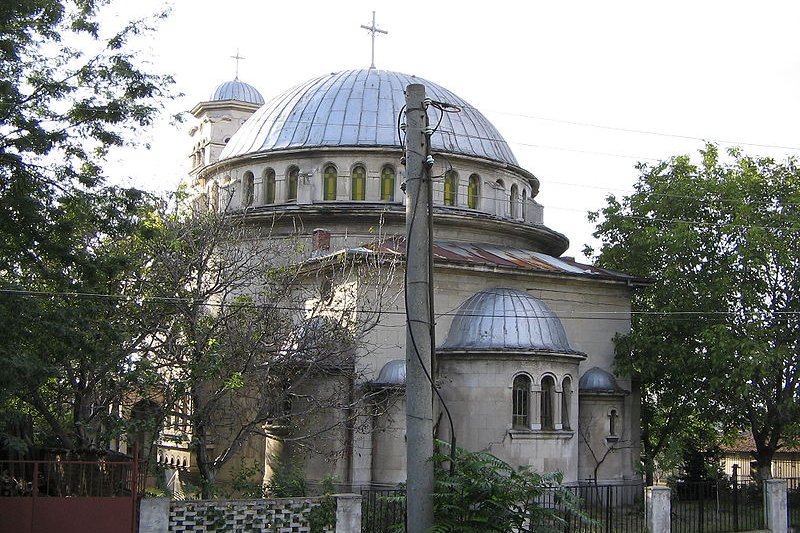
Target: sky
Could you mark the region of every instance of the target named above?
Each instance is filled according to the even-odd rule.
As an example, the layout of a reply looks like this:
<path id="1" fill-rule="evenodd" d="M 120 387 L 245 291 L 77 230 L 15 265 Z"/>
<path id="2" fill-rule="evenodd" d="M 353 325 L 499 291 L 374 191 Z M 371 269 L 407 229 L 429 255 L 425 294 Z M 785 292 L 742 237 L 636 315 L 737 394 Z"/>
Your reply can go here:
<path id="1" fill-rule="evenodd" d="M 696 154 L 707 141 L 740 146 L 749 154 L 783 158 L 800 153 L 800 47 L 797 42 L 800 1 L 569 1 L 483 2 L 407 0 L 403 2 L 370 1 L 172 0 L 170 14 L 142 44 L 141 60 L 157 71 L 173 74 L 180 97 L 168 103 L 168 114 L 187 110 L 209 97 L 217 85 L 236 76 L 236 53 L 245 58 L 239 62 L 239 78 L 257 88 L 268 100 L 299 83 L 326 73 L 370 66 L 370 33 L 359 26 L 370 25 L 374 9 L 378 27 L 389 32 L 376 38 L 376 67 L 416 75 L 446 87 L 480 110 L 500 131 L 522 166 L 541 180 L 538 202 L 544 205 L 545 224 L 570 238 L 568 254 L 582 260 L 584 244 L 596 245 L 585 213 L 603 208 L 607 194 L 625 195 L 638 177 L 637 161 L 652 163 L 678 154 Z M 186 174 L 190 145 L 187 124 L 172 126 L 166 118 L 141 138 L 150 145 L 114 153 L 115 179 L 150 190 L 173 190 Z M 162 1 L 115 2 L 104 13 L 110 25 L 158 10 Z"/>

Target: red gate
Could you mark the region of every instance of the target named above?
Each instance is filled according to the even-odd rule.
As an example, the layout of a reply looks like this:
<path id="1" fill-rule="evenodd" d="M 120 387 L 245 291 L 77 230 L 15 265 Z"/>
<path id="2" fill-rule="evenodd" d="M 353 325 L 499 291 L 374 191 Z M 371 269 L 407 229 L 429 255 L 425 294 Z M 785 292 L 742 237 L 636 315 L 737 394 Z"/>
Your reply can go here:
<path id="1" fill-rule="evenodd" d="M 98 460 L 94 461 L 72 461 L 60 460 L 38 461 L 0 461 L 0 533 L 136 533 L 136 507 L 138 494 L 139 474 L 137 461 L 132 459 L 125 461 Z"/>

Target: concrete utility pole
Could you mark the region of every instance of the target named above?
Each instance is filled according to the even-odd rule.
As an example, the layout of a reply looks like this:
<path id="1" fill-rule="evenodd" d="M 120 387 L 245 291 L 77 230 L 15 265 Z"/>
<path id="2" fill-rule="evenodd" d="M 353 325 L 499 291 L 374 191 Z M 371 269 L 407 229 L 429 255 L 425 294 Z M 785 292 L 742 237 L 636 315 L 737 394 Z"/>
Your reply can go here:
<path id="1" fill-rule="evenodd" d="M 423 533 L 433 525 L 433 506 L 432 497 L 434 486 L 433 465 L 429 460 L 433 453 L 433 421 L 431 371 L 432 350 L 431 339 L 432 315 L 430 264 L 430 238 L 428 212 L 431 208 L 431 184 L 429 166 L 426 161 L 429 155 L 429 140 L 423 131 L 428 125 L 427 113 L 423 103 L 426 88 L 420 84 L 411 84 L 406 89 L 406 145 L 405 149 L 406 167 L 406 308 L 407 318 L 406 363 L 407 511 L 407 533 Z"/>

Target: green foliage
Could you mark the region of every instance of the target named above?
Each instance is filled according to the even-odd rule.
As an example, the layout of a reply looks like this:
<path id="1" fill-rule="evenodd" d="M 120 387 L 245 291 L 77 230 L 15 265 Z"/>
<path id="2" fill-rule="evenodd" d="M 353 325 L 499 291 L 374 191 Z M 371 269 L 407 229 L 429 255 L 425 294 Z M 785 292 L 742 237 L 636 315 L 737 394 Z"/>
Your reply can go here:
<path id="1" fill-rule="evenodd" d="M 335 492 L 335 486 L 336 478 L 331 475 L 326 475 L 322 481 L 322 497 L 319 505 L 312 508 L 309 513 L 309 524 L 311 533 L 323 533 L 326 529 L 331 530 L 335 528 L 336 520 L 336 499 L 332 496 Z"/>
<path id="2" fill-rule="evenodd" d="M 30 443 L 77 449 L 103 445 L 126 430 L 124 422 L 110 406 L 119 405 L 157 379 L 147 364 L 135 361 L 135 346 L 153 320 L 139 303 L 145 287 L 141 274 L 146 268 L 141 244 L 149 238 L 142 219 L 152 206 L 151 199 L 140 191 L 105 185 L 104 163 L 110 149 L 128 143 L 134 133 L 153 122 L 172 80 L 140 69 L 131 41 L 149 26 L 138 21 L 104 36 L 95 11 L 105 3 L 92 0 L 10 0 L 0 3 L 0 205 L 0 316 L 5 332 L 0 347 L 0 418 L 11 420 L 20 415 L 29 416 L 34 427 Z M 12 433 L 1 439 L 8 445 L 19 449 L 21 440 Z"/>
<path id="3" fill-rule="evenodd" d="M 756 442 L 758 463 L 765 468 L 778 447 L 795 439 L 800 429 L 798 323 L 800 305 L 800 171 L 793 157 L 783 162 L 746 156 L 738 150 L 730 150 L 724 162 L 715 146 L 707 145 L 697 165 L 686 155 L 651 165 L 640 164 L 641 175 L 632 194 L 621 199 L 609 195 L 606 207 L 589 218 L 598 222 L 596 233 L 602 244 L 596 264 L 653 280 L 652 284 L 634 291 L 632 332 L 616 340 L 617 366 L 624 372 L 640 377 L 642 389 L 642 440 L 648 474 L 652 474 L 654 459 L 680 456 L 687 442 L 699 450 L 711 450 L 720 438 L 720 430 L 750 429 Z"/>
<path id="4" fill-rule="evenodd" d="M 287 462 L 280 462 L 273 470 L 272 476 L 267 484 L 267 494 L 271 497 L 277 498 L 298 497 L 306 496 L 308 491 L 303 470 L 300 465 Z"/>
<path id="5" fill-rule="evenodd" d="M 561 473 L 538 474 L 527 467 L 514 468 L 491 454 L 483 452 L 471 452 L 458 448 L 455 457 L 455 468 L 450 472 L 451 457 L 447 443 L 438 442 L 438 448 L 432 459 L 435 467 L 434 520 L 435 524 L 431 531 L 438 533 L 457 532 L 461 533 L 498 532 L 531 532 L 560 531 L 565 522 L 563 517 L 571 513 L 581 516 L 576 497 L 561 486 Z"/>
<path id="6" fill-rule="evenodd" d="M 261 469 L 255 460 L 252 465 L 247 465 L 244 459 L 242 459 L 239 468 L 235 474 L 232 485 L 236 497 L 241 498 L 260 498 L 264 497 L 264 488 Z"/>

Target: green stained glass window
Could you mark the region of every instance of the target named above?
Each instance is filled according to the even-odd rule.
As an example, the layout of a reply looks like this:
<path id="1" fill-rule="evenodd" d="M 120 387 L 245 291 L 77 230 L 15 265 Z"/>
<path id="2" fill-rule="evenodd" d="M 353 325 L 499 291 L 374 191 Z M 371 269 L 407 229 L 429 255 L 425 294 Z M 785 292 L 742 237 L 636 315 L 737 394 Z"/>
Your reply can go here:
<path id="1" fill-rule="evenodd" d="M 394 201 L 395 181 L 395 172 L 393 168 L 387 165 L 382 169 L 381 176 L 381 201 Z"/>
<path id="2" fill-rule="evenodd" d="M 472 174 L 469 179 L 468 190 L 468 207 L 471 209 L 477 209 L 478 207 L 480 191 L 480 177 L 476 174 Z"/>
<path id="3" fill-rule="evenodd" d="M 360 165 L 353 168 L 351 176 L 351 199 L 355 201 L 365 201 L 366 171 L 363 166 Z"/>
<path id="4" fill-rule="evenodd" d="M 337 171 L 334 165 L 327 165 L 324 170 L 323 175 L 323 200 L 329 201 L 336 200 L 337 186 Z"/>
<path id="5" fill-rule="evenodd" d="M 455 206 L 457 197 L 458 179 L 457 173 L 453 171 L 449 171 L 445 174 L 444 183 L 444 190 L 443 203 L 447 206 Z"/>

